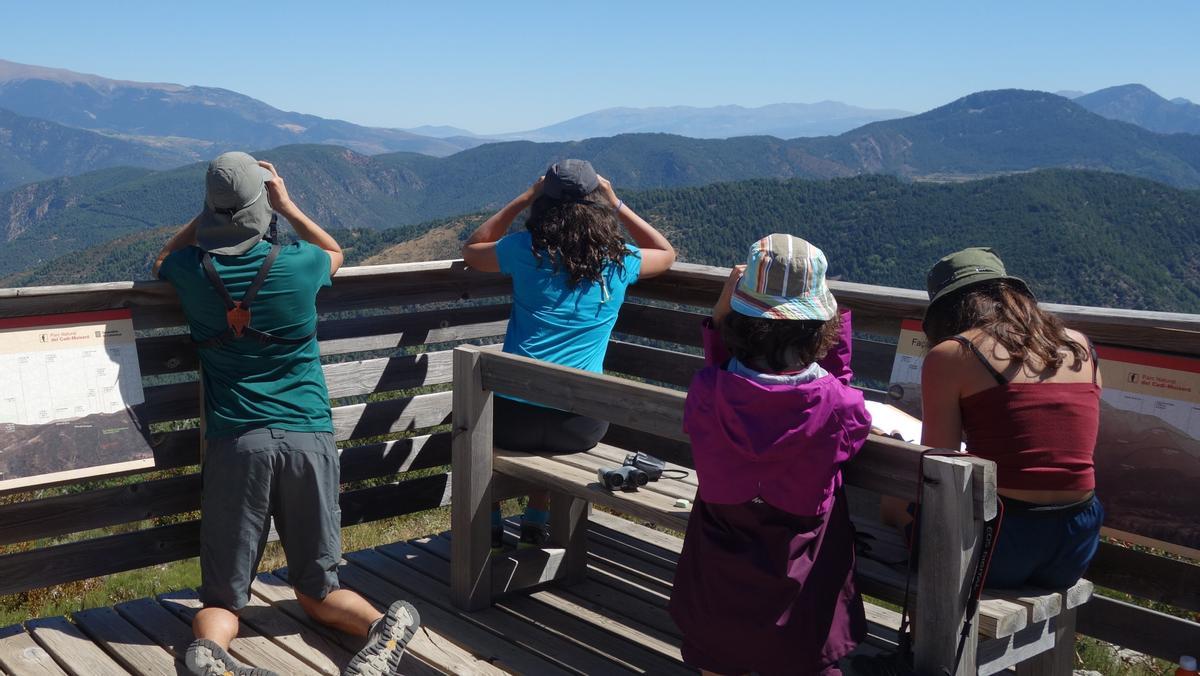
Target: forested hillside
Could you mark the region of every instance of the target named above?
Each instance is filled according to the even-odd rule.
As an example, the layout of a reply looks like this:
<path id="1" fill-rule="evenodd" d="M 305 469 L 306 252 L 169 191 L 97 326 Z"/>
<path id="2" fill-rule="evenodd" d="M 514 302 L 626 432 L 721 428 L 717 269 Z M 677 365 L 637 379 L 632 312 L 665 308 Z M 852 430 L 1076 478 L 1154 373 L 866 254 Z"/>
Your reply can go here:
<path id="1" fill-rule="evenodd" d="M 669 235 L 685 261 L 726 266 L 743 260 L 749 243 L 769 232 L 789 232 L 809 239 L 825 250 L 830 260 L 830 274 L 847 281 L 923 289 L 925 269 L 945 253 L 970 245 L 995 246 L 1015 273 L 1029 280 L 1043 300 L 1092 305 L 1200 313 L 1200 191 L 1183 191 L 1150 181 L 1102 172 L 1051 170 L 956 184 L 909 183 L 892 177 L 869 176 L 829 180 L 753 180 L 679 189 L 620 192 L 623 198 Z M 148 278 L 150 259 L 170 234 L 170 228 L 137 233 L 0 279 L 0 286 L 8 286 Z M 483 215 L 475 214 L 401 228 L 336 230 L 352 264 L 456 257 L 458 244 Z"/>
<path id="2" fill-rule="evenodd" d="M 743 259 L 749 242 L 769 232 L 787 232 L 808 238 L 828 253 L 831 275 L 850 281 L 922 289 L 926 269 L 944 254 L 968 246 L 995 246 L 1013 273 L 1030 281 L 1042 300 L 1092 305 L 1200 313 L 1200 191 L 1181 191 L 1154 182 L 1103 172 L 1050 170 L 958 184 L 907 183 L 891 177 L 872 176 L 824 181 L 749 181 L 667 191 L 647 191 L 626 199 L 659 225 L 675 233 L 682 259 L 726 266 Z"/>

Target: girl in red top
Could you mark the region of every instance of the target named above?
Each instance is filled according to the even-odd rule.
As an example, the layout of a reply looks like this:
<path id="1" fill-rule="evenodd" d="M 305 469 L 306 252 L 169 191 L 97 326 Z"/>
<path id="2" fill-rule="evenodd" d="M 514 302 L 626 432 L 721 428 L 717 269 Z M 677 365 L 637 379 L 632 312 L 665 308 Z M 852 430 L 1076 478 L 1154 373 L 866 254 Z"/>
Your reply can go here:
<path id="1" fill-rule="evenodd" d="M 998 491 L 1004 505 L 1004 519 L 986 583 L 991 588 L 1029 587 L 1065 588 L 1081 578 L 1096 551 L 1104 511 L 1096 497 L 1092 458 L 1097 436 L 1101 385 L 1095 353 L 1087 336 L 1065 327 L 1058 318 L 1040 309 L 1026 282 L 1007 275 L 1003 264 L 990 248 L 972 248 L 946 256 L 930 270 L 927 281 L 931 301 L 922 325 L 931 345 L 922 369 L 923 445 L 956 449 L 965 437 L 967 452 L 996 462 Z"/>

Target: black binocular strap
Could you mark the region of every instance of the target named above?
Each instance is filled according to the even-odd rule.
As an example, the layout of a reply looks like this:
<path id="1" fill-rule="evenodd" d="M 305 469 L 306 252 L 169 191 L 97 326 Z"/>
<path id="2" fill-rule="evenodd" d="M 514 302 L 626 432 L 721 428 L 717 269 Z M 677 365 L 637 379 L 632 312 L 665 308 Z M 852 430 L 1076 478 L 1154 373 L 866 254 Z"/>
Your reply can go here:
<path id="1" fill-rule="evenodd" d="M 207 276 L 211 283 L 223 300 L 227 309 L 234 309 L 240 304 L 244 308 L 248 307 L 265 282 L 271 267 L 277 258 L 281 248 L 279 244 L 272 244 L 271 248 L 250 286 L 239 301 L 234 301 L 216 270 L 210 252 L 204 251 L 201 255 L 201 262 Z"/>
<path id="2" fill-rule="evenodd" d="M 206 251 L 202 252 L 201 259 L 202 266 L 212 286 L 218 293 L 226 307 L 227 311 L 239 308 L 247 310 L 266 280 L 269 272 L 280 252 L 281 244 L 272 243 L 270 250 L 250 285 L 239 301 L 233 299 L 216 270 L 210 253 Z M 269 343 L 289 345 L 296 345 L 306 343 L 314 337 L 315 331 L 301 338 L 286 338 L 277 336 L 246 326 L 242 330 L 243 335 L 253 338 L 262 343 Z M 227 326 L 226 330 L 217 336 L 204 341 L 198 341 L 198 347 L 219 347 L 235 336 L 233 329 Z"/>

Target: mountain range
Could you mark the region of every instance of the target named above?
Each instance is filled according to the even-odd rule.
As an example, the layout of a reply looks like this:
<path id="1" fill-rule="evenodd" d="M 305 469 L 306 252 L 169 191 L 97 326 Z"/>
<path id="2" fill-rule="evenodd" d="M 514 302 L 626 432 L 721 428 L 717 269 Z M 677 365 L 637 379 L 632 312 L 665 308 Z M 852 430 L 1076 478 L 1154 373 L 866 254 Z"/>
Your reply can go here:
<path id="1" fill-rule="evenodd" d="M 624 135 L 573 142 L 539 144 L 525 141 L 485 144 L 441 159 L 409 152 L 366 156 L 333 146 L 288 146 L 258 153 L 278 166 L 297 202 L 321 223 L 332 227 L 381 229 L 495 207 L 520 192 L 554 161 L 571 156 L 588 159 L 621 189 L 671 188 L 753 178 L 834 178 L 881 172 L 915 180 L 954 181 L 1053 167 L 1094 169 L 1126 173 L 1185 188 L 1200 187 L 1200 135 L 1158 135 L 1131 124 L 1104 119 L 1061 97 L 1043 92 L 1003 90 L 974 94 L 917 116 L 874 123 L 838 136 L 784 140 L 766 136 L 725 139 L 697 139 L 661 134 Z M 201 206 L 203 163 L 166 171 L 119 169 L 29 184 L 0 194 L 0 235 L 11 245 L 0 249 L 0 276 L 43 259 L 149 227 L 186 222 Z"/>
<path id="2" fill-rule="evenodd" d="M 171 149 L 186 156 L 184 162 L 199 160 L 232 148 L 269 147 L 300 143 L 338 144 L 365 154 L 398 151 L 408 151 L 443 156 L 483 142 L 469 137 L 432 138 L 397 129 L 374 128 L 298 113 L 282 111 L 254 98 L 221 88 L 126 81 L 0 60 L 0 106 L 22 116 L 39 118 L 70 127 L 89 130 L 154 147 Z"/>
<path id="3" fill-rule="evenodd" d="M 65 126 L 47 120 L 22 116 L 0 107 L 0 189 L 63 175 L 74 175 L 114 166 L 135 166 L 155 168 L 168 168 L 192 161 L 190 155 L 173 148 L 156 146 L 98 134 L 94 132 Z"/>
<path id="4" fill-rule="evenodd" d="M 1129 84 L 1104 89 L 1074 98 L 1075 102 L 1093 112 L 1108 118 L 1131 123 L 1159 133 L 1179 133 L 1200 134 L 1200 106 L 1184 98 L 1166 99 L 1143 85 Z"/>
<path id="5" fill-rule="evenodd" d="M 804 237 L 821 247 L 829 258 L 829 275 L 843 280 L 922 289 L 926 267 L 946 253 L 969 245 L 995 246 L 1013 272 L 1030 282 L 1042 301 L 1200 313 L 1200 191 L 1174 189 L 1159 183 L 1113 173 L 1071 170 L 1043 170 L 963 183 L 916 183 L 879 175 L 827 180 L 756 180 L 621 193 L 622 198 L 669 237 L 686 261 L 725 266 L 744 259 L 746 244 L 770 232 L 787 232 Z M 73 283 L 146 278 L 153 255 L 179 226 L 131 231 L 123 237 L 0 278 L 0 286 Z M 462 241 L 487 214 L 479 213 L 399 228 L 334 230 L 351 264 L 392 263 L 455 257 Z"/>
<path id="6" fill-rule="evenodd" d="M 293 144 L 335 144 L 368 155 L 399 151 L 444 156 L 491 141 L 520 139 L 551 142 L 633 133 L 670 133 L 697 138 L 725 138 L 758 135 L 786 138 L 841 138 L 854 131 L 873 133 L 872 122 L 920 119 L 903 111 L 866 109 L 830 101 L 811 104 L 788 103 L 749 108 L 738 106 L 604 109 L 543 128 L 486 138 L 452 126 L 426 126 L 408 130 L 365 127 L 342 121 L 283 111 L 245 95 L 220 88 L 126 81 L 0 60 L 0 190 L 35 180 L 115 166 L 164 168 L 207 159 L 226 149 L 268 148 Z M 1139 85 L 1124 85 L 1077 97 L 1078 104 L 1096 113 L 1166 133 L 1196 131 L 1200 126 L 1200 107 L 1181 99 L 1168 101 Z M 877 160 L 851 158 L 849 165 L 887 164 L 882 152 Z M 1155 178 L 1181 183 L 1179 171 L 1167 170 Z M 1090 159 L 1083 166 L 1129 169 Z M 1152 151 L 1147 165 L 1158 163 L 1162 154 Z M 1149 175 L 1155 168 L 1148 165 L 1134 172 Z"/>
<path id="7" fill-rule="evenodd" d="M 734 105 L 707 107 L 678 106 L 639 108 L 621 107 L 597 111 L 534 130 L 498 135 L 499 139 L 518 139 L 545 142 L 568 141 L 630 133 L 666 133 L 697 138 L 724 138 L 763 135 L 786 139 L 839 134 L 871 122 L 909 116 L 913 113 L 900 110 L 879 110 L 862 108 L 835 101 L 823 101 L 816 103 L 782 103 L 750 108 Z"/>

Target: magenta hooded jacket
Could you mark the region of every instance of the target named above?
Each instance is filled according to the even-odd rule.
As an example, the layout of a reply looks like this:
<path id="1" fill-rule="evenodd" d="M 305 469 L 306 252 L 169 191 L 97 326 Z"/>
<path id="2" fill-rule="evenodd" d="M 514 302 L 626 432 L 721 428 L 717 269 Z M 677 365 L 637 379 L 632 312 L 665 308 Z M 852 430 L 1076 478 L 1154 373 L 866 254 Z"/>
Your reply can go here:
<path id="1" fill-rule="evenodd" d="M 701 499 L 712 504 L 739 504 L 758 498 L 774 507 L 798 515 L 823 515 L 831 508 L 836 490 L 842 483 L 840 466 L 860 450 L 869 433 L 870 421 L 862 393 L 850 386 L 851 324 L 849 311 L 843 311 L 840 339 L 818 363 L 829 374 L 807 383 L 791 385 L 765 385 L 723 369 L 730 356 L 711 320 L 704 321 L 703 340 L 707 366 L 694 376 L 686 399 L 683 430 L 689 435 Z"/>

